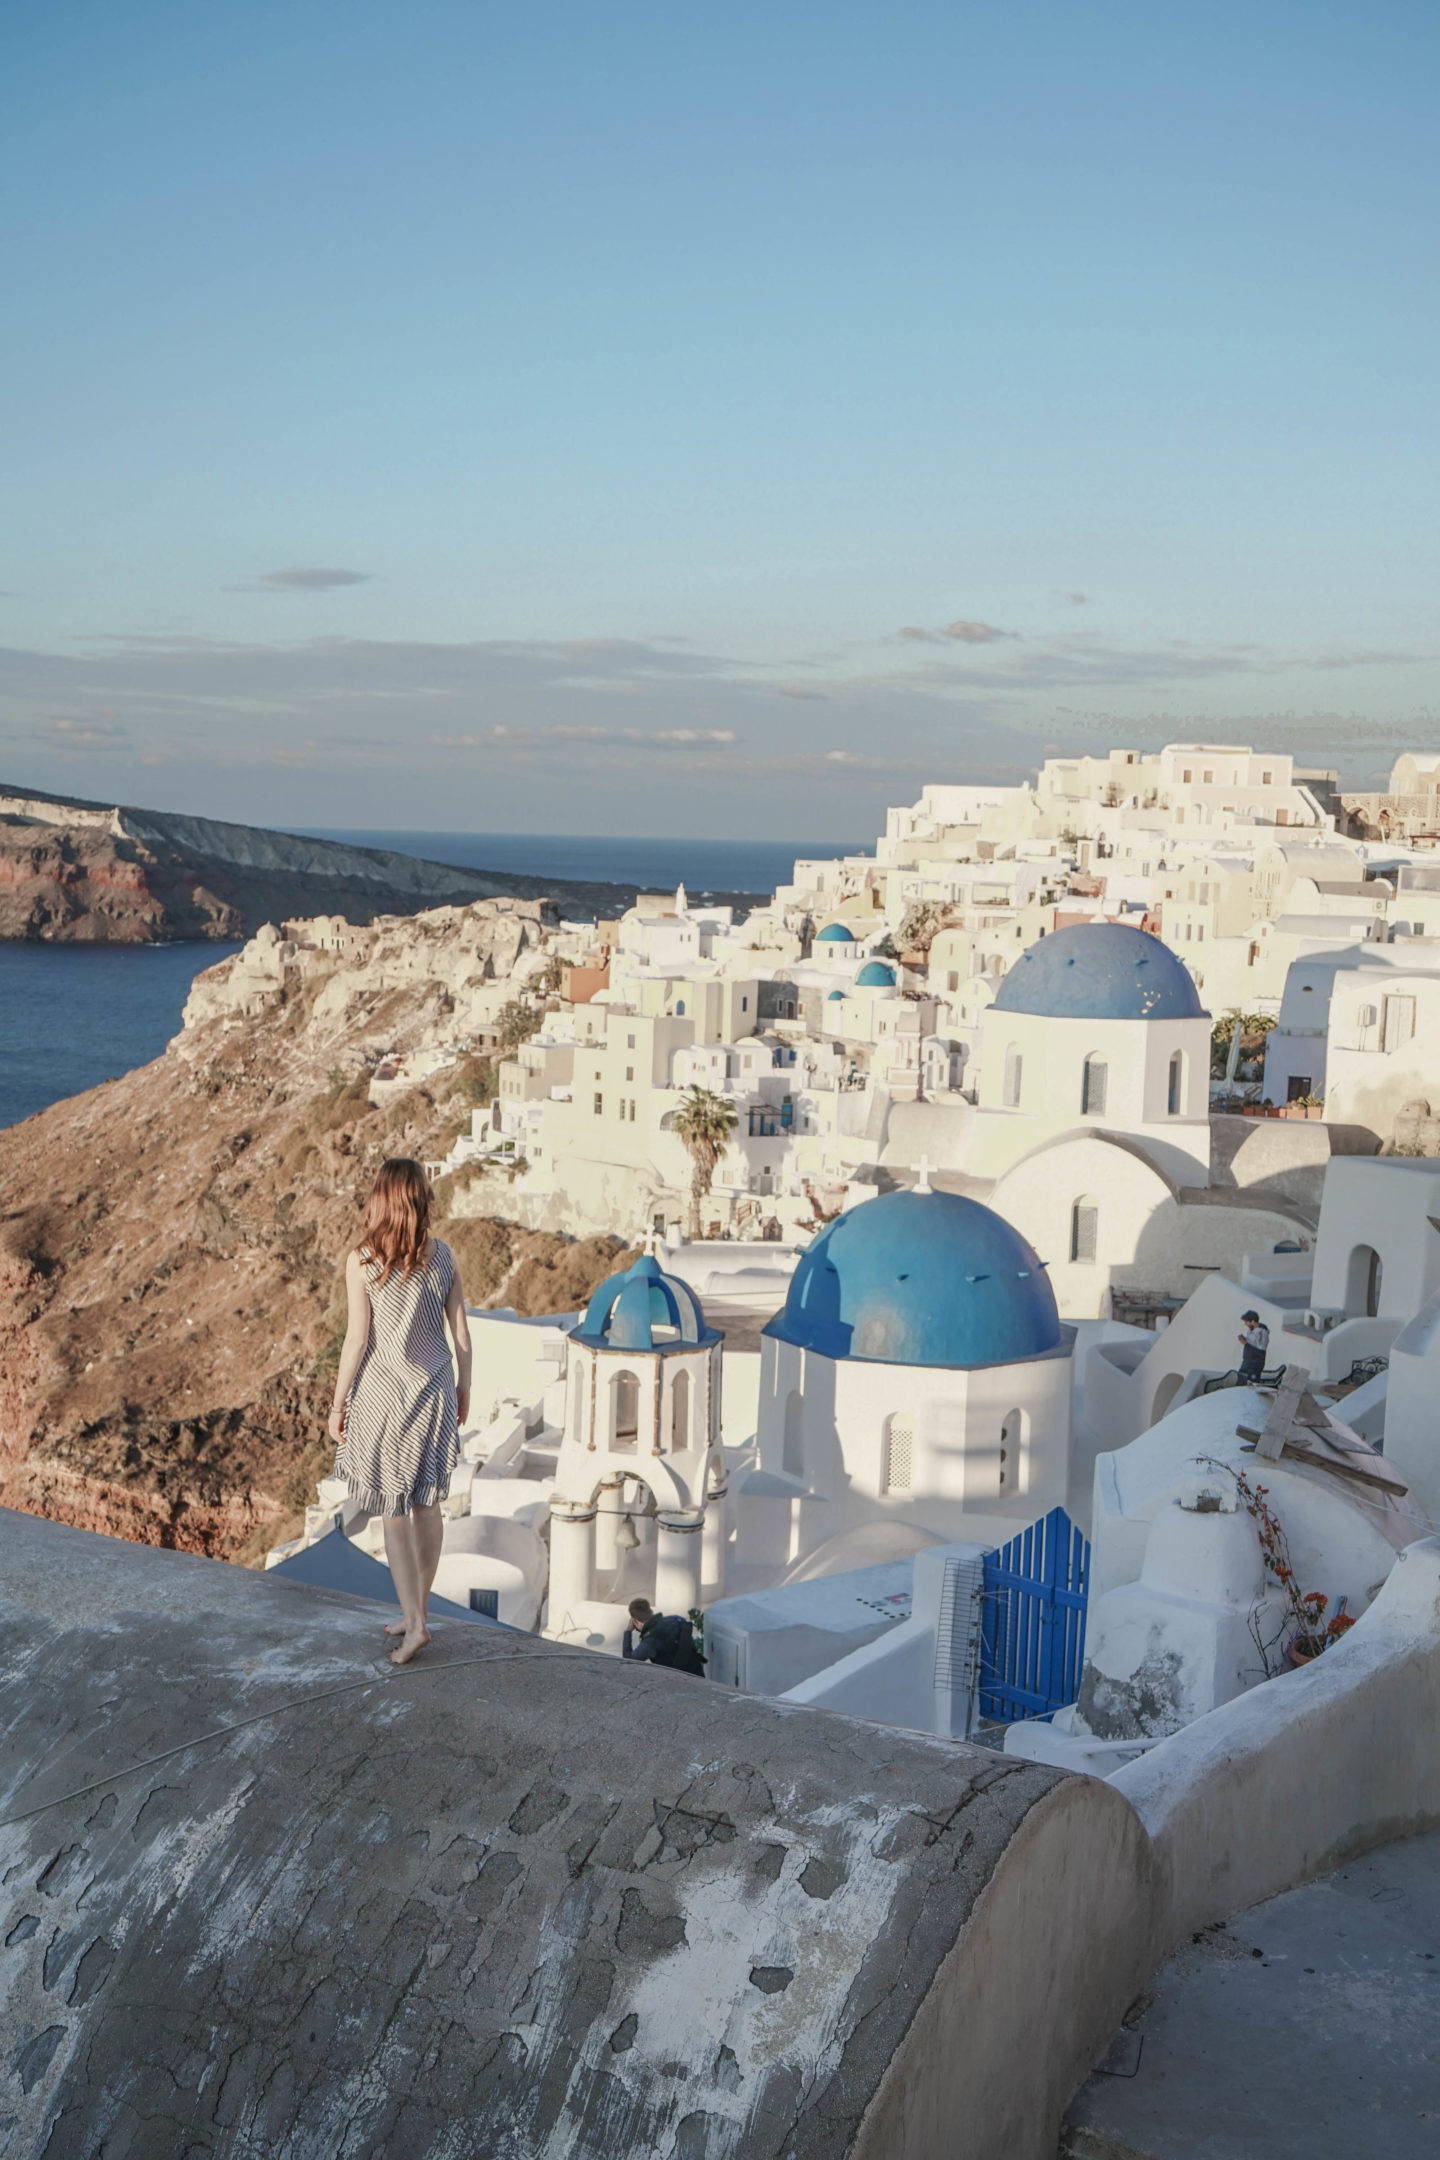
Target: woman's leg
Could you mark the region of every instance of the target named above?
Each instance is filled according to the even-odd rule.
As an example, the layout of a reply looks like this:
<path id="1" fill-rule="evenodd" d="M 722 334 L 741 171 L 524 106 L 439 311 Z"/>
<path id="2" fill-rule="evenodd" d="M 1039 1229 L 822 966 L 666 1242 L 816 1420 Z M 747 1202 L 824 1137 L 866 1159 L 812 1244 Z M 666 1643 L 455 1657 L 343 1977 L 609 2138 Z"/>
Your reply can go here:
<path id="1" fill-rule="evenodd" d="M 443 1516 L 441 1506 L 437 1503 L 413 1508 L 411 1518 L 414 1525 L 419 1568 L 420 1606 L 422 1625 L 428 1621 L 428 1601 L 441 1555 L 443 1539 Z"/>
<path id="2" fill-rule="evenodd" d="M 426 1598 L 435 1571 L 433 1562 L 422 1581 L 422 1562 L 421 1531 L 413 1516 L 386 1516 L 384 1526 L 386 1551 L 402 1612 L 405 1632 L 401 1644 L 391 1655 L 392 1663 L 404 1664 L 431 1639 L 425 1623 Z"/>

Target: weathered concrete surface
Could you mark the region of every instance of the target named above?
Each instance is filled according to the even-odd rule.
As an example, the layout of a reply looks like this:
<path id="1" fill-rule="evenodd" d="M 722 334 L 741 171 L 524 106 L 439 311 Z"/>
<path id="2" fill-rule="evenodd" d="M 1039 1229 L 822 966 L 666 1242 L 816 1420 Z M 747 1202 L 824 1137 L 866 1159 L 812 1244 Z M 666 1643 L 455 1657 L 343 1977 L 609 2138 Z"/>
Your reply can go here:
<path id="1" fill-rule="evenodd" d="M 1203 1935 L 1167 1965 L 1152 1987 L 1153 2004 L 1115 2043 L 1104 2071 L 1091 2078 L 1069 2109 L 1061 2151 L 1073 2160 L 1312 2160 L 1329 2153 L 1373 2160 L 1433 2160 L 1440 2147 L 1440 1831 L 1380 1849 L 1321 1882 L 1290 1891 Z"/>
<path id="2" fill-rule="evenodd" d="M 428 1660 L 397 1674 L 385 1664 L 374 1608 L 215 1564 L 0 1513 L 0 1991 L 0 2151 L 7 2160 L 166 2160 L 205 2153 L 268 2160 L 555 2160 L 630 2154 L 679 2159 L 1038 2160 L 1053 2153 L 1061 2109 L 1139 1987 L 1150 1928 L 1149 1848 L 1132 1810 L 1110 1787 L 994 1755 L 751 1698 L 519 1636 L 445 1632 Z"/>

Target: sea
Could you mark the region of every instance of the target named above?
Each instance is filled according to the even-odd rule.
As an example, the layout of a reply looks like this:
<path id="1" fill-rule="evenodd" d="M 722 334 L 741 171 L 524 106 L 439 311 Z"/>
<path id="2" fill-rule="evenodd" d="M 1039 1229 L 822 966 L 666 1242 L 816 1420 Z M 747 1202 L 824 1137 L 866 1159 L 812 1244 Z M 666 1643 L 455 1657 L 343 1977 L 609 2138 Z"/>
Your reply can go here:
<path id="1" fill-rule="evenodd" d="M 152 1061 L 177 1031 L 194 974 L 239 949 L 235 943 L 188 942 L 165 946 L 92 946 L 0 941 L 0 1127 L 12 1125 L 57 1101 Z M 436 832 L 312 830 L 312 836 L 391 850 L 454 865 L 577 881 L 631 884 L 638 891 L 671 890 L 682 881 L 693 899 L 712 892 L 768 893 L 790 878 L 794 860 L 855 852 L 864 844 L 844 841 L 782 842 Z"/>

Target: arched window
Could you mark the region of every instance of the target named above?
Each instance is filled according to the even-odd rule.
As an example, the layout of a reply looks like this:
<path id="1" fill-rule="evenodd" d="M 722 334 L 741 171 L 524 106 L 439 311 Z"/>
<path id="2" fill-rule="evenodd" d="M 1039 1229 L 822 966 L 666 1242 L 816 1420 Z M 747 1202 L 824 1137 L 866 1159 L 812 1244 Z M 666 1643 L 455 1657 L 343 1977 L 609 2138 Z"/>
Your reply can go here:
<path id="1" fill-rule="evenodd" d="M 1019 1489 L 1024 1425 L 1024 1414 L 1017 1407 L 1007 1412 L 1001 1426 L 999 1473 L 998 1484 L 1000 1492 L 1007 1493 Z"/>
<path id="2" fill-rule="evenodd" d="M 634 1374 L 624 1371 L 615 1375 L 610 1384 L 611 1412 L 611 1445 L 616 1452 L 636 1452 L 638 1444 L 639 1400 L 639 1382 Z"/>
<path id="3" fill-rule="evenodd" d="M 1070 1258 L 1073 1263 L 1089 1264 L 1095 1262 L 1098 1245 L 1098 1203 L 1092 1196 L 1082 1196 L 1074 1202 L 1071 1219 Z"/>
<path id="4" fill-rule="evenodd" d="M 885 1493 L 909 1493 L 913 1488 L 914 1460 L 914 1426 L 910 1416 L 896 1413 L 887 1418 L 885 1431 L 882 1488 Z"/>
<path id="5" fill-rule="evenodd" d="M 577 1358 L 574 1368 L 572 1389 L 571 1431 L 578 1443 L 586 1439 L 586 1368 Z M 594 1445 L 593 1430 L 588 1437 L 590 1447 Z"/>
<path id="6" fill-rule="evenodd" d="M 1182 1114 L 1184 1094 L 1184 1058 L 1182 1052 L 1176 1051 L 1169 1060 L 1167 1092 L 1167 1114 L 1173 1117 Z"/>
<path id="7" fill-rule="evenodd" d="M 1018 1044 L 1010 1044 L 1005 1053 L 1002 1100 L 1004 1107 L 1016 1107 L 1020 1105 L 1023 1077 L 1023 1056 Z"/>
<path id="8" fill-rule="evenodd" d="M 1082 1084 L 1082 1115 L 1100 1115 L 1105 1113 L 1108 1088 L 1108 1066 L 1104 1059 L 1093 1055 L 1086 1058 L 1083 1069 Z"/>
<path id="9" fill-rule="evenodd" d="M 803 1400 L 799 1391 L 792 1389 L 787 1396 L 785 1406 L 782 1455 L 782 1470 L 787 1475 L 796 1479 L 804 1477 Z"/>
<path id="10" fill-rule="evenodd" d="M 690 1446 L 690 1400 L 691 1386 L 689 1374 L 682 1370 L 676 1376 L 672 1391 L 671 1445 L 674 1452 L 684 1452 Z"/>
<path id="11" fill-rule="evenodd" d="M 684 999 L 678 999 L 676 1005 L 676 1014 L 679 1016 L 684 1016 L 686 1011 L 686 1003 Z"/>

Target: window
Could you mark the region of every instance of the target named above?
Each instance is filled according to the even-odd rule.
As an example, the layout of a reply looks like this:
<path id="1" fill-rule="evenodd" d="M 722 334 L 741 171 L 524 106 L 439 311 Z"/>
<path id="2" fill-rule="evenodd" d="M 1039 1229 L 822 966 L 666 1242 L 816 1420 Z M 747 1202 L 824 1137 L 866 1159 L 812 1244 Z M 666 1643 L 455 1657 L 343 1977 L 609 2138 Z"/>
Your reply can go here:
<path id="1" fill-rule="evenodd" d="M 1020 1103 L 1023 1078 L 1023 1057 L 1019 1046 L 1013 1044 L 1006 1048 L 1002 1100 L 1005 1107 L 1018 1107 Z"/>
<path id="2" fill-rule="evenodd" d="M 627 1066 L 625 1072 L 625 1077 L 627 1082 L 633 1082 L 635 1075 L 633 1067 Z"/>
<path id="3" fill-rule="evenodd" d="M 1411 1039 L 1414 1035 L 1416 1000 L 1412 995 L 1386 995 L 1383 1000 L 1381 1047 L 1384 1052 L 1396 1050 Z"/>
<path id="4" fill-rule="evenodd" d="M 951 969 L 947 974 L 947 991 L 953 994 L 958 991 L 960 984 L 959 972 Z"/>
<path id="5" fill-rule="evenodd" d="M 1167 1114 L 1173 1117 L 1182 1114 L 1184 1083 L 1184 1062 L 1183 1053 L 1176 1051 L 1169 1060 L 1167 1088 Z"/>
<path id="6" fill-rule="evenodd" d="M 603 1114 L 603 1095 L 597 1091 L 593 1098 L 593 1114 L 598 1117 Z"/>
<path id="7" fill-rule="evenodd" d="M 1262 772 L 1262 785 L 1267 786 L 1273 785 L 1273 775 L 1272 771 L 1266 770 Z"/>
<path id="8" fill-rule="evenodd" d="M 677 1000 L 675 1011 L 678 1016 L 684 1016 L 686 1011 L 686 1004 L 684 999 Z"/>
<path id="9" fill-rule="evenodd" d="M 742 1012 L 748 1012 L 748 996 L 743 996 L 741 1002 L 741 1008 Z"/>
<path id="10" fill-rule="evenodd" d="M 801 1479 L 804 1475 L 803 1416 L 803 1398 L 797 1390 L 790 1390 L 786 1399 L 783 1430 L 782 1469 L 787 1476 Z"/>
<path id="11" fill-rule="evenodd" d="M 1205 770 L 1203 774 L 1203 783 L 1207 785 L 1213 784 L 1214 776 L 1213 770 Z"/>
<path id="12" fill-rule="evenodd" d="M 1204 942 L 1205 927 L 1202 923 L 1196 925 L 1196 942 Z"/>
<path id="13" fill-rule="evenodd" d="M 627 1037 L 627 1048 L 633 1050 L 636 1046 L 636 1036 L 630 1033 Z"/>
<path id="14" fill-rule="evenodd" d="M 903 1414 L 894 1414 L 887 1418 L 883 1454 L 882 1492 L 887 1493 L 910 1492 L 913 1486 L 914 1428 L 912 1420 Z"/>
<path id="15" fill-rule="evenodd" d="M 1192 780 L 1192 769 L 1184 769 L 1182 777 L 1184 783 L 1190 783 Z"/>
<path id="16" fill-rule="evenodd" d="M 610 1382 L 611 1414 L 611 1444 L 614 1451 L 635 1453 L 638 1445 L 639 1385 L 635 1374 L 621 1371 Z"/>
<path id="17" fill-rule="evenodd" d="M 635 1122 L 636 1114 L 636 1104 L 634 1099 L 632 1098 L 629 1105 L 629 1122 Z"/>
<path id="18" fill-rule="evenodd" d="M 1108 1067 L 1106 1061 L 1092 1055 L 1085 1060 L 1082 1077 L 1082 1115 L 1101 1115 L 1105 1113 L 1108 1089 Z"/>
<path id="19" fill-rule="evenodd" d="M 1000 1436 L 998 1485 L 1001 1491 L 1015 1488 L 1018 1482 L 1023 1432 L 1023 1413 L 1016 1407 L 1008 1411 L 1002 1423 Z"/>
<path id="20" fill-rule="evenodd" d="M 671 1442 L 673 1452 L 687 1451 L 690 1441 L 690 1392 L 691 1386 L 689 1374 L 682 1370 L 676 1377 L 672 1393 Z"/>
<path id="21" fill-rule="evenodd" d="M 1071 1222 L 1070 1257 L 1072 1263 L 1093 1264 L 1096 1258 L 1098 1243 L 1098 1204 L 1091 1196 L 1083 1196 L 1074 1203 Z"/>

